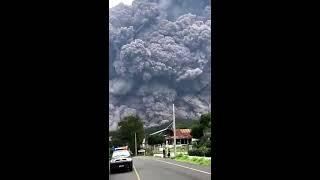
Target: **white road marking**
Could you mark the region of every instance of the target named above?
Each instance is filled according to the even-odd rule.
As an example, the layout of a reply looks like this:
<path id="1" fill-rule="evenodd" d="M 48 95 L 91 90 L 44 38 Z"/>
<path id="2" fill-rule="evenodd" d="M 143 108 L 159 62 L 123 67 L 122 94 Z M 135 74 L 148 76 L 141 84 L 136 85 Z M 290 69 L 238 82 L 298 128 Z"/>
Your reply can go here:
<path id="1" fill-rule="evenodd" d="M 133 168 L 137 177 L 138 180 L 140 180 L 139 174 L 138 173 L 134 165 L 133 164 Z"/>
<path id="2" fill-rule="evenodd" d="M 206 172 L 201 170 L 196 169 L 181 165 L 169 162 L 155 159 L 152 160 L 158 161 L 169 164 L 174 165 L 180 167 L 181 167 L 192 170 L 203 173 L 211 175 L 211 173 L 210 172 Z M 141 158 L 144 159 L 150 159 L 148 158 Z"/>

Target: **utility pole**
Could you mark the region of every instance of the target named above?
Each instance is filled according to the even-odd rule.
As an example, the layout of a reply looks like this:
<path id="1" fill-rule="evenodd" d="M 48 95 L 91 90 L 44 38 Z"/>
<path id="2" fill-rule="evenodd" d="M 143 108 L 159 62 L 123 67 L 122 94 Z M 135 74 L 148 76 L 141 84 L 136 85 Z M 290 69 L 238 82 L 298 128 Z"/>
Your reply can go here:
<path id="1" fill-rule="evenodd" d="M 176 134 L 175 119 L 175 112 L 174 103 L 173 106 L 173 126 L 174 140 L 174 158 L 176 155 Z"/>
<path id="2" fill-rule="evenodd" d="M 209 112 L 211 112 L 211 95 L 209 98 Z"/>
<path id="3" fill-rule="evenodd" d="M 137 145 L 136 136 L 136 132 L 135 134 L 135 156 L 137 156 Z"/>

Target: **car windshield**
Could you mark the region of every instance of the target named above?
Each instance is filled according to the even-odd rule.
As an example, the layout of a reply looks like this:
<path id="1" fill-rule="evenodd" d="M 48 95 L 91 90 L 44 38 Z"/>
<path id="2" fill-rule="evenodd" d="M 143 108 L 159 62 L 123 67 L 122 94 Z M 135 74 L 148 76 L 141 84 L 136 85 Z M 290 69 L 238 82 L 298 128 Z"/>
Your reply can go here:
<path id="1" fill-rule="evenodd" d="M 130 153 L 126 150 L 117 150 L 119 151 L 114 151 L 112 155 L 112 158 L 125 157 L 130 157 Z"/>

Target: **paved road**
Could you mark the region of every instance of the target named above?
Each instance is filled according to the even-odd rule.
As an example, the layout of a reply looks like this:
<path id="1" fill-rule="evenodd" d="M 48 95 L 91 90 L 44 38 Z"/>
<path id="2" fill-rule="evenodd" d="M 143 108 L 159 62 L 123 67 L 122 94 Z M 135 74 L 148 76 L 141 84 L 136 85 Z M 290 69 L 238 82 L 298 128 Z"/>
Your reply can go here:
<path id="1" fill-rule="evenodd" d="M 179 162 L 169 159 L 158 158 L 148 157 L 136 157 L 133 159 L 134 169 L 136 169 L 131 172 L 121 172 L 114 174 L 109 174 L 109 179 L 114 180 L 210 180 L 212 175 L 211 174 L 211 168 L 192 164 Z"/>

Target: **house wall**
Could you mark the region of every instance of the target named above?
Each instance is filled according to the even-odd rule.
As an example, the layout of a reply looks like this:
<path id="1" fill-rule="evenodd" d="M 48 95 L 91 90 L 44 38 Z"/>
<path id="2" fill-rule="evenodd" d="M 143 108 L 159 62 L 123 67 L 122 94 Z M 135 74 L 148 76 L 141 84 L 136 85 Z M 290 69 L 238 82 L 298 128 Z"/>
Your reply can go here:
<path id="1" fill-rule="evenodd" d="M 191 143 L 191 139 L 176 139 L 176 143 L 177 145 L 182 144 L 190 144 Z M 173 145 L 173 139 L 169 139 L 167 140 L 169 145 Z"/>

